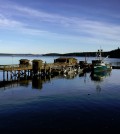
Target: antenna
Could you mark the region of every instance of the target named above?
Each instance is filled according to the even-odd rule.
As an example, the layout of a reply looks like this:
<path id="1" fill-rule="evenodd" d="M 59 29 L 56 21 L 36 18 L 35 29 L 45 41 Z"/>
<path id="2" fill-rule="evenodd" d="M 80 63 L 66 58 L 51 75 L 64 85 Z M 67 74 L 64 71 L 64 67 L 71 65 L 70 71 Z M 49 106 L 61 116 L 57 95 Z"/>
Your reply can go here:
<path id="1" fill-rule="evenodd" d="M 103 60 L 101 59 L 102 55 L 101 57 L 101 52 L 103 52 L 103 49 L 102 51 L 101 46 L 99 50 L 98 48 L 98 54 L 99 60 Z"/>

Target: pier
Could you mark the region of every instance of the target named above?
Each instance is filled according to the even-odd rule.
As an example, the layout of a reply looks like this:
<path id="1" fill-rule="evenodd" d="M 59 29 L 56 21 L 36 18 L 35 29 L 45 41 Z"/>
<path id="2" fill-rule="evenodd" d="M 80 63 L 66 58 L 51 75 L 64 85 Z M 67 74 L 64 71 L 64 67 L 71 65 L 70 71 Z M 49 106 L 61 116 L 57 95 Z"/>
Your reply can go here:
<path id="1" fill-rule="evenodd" d="M 0 71 L 4 72 L 3 73 L 3 81 L 16 80 L 17 80 L 22 77 L 24 78 L 27 77 L 33 78 L 31 77 L 36 76 L 40 76 L 38 77 L 44 76 L 55 75 L 66 74 L 86 72 L 90 72 L 92 67 L 92 64 L 84 62 L 85 61 L 79 61 L 79 63 L 78 64 L 77 59 L 73 58 L 58 58 L 54 60 L 54 63 L 43 63 L 43 61 L 41 60 L 36 59 L 32 60 L 32 64 L 30 63 L 28 59 L 23 59 L 19 60 L 19 64 L 5 65 L 0 65 Z M 120 66 L 112 66 L 113 69 L 120 69 Z"/>
<path id="2" fill-rule="evenodd" d="M 19 60 L 19 64 L 5 65 L 0 65 L 0 71 L 3 71 L 3 81 L 8 80 L 6 81 L 11 80 L 16 80 L 21 77 L 25 77 L 28 76 L 26 77 L 40 76 L 57 75 L 66 73 L 67 74 L 75 72 L 73 71 L 75 71 L 77 72 L 82 70 L 79 68 L 79 64 L 78 64 L 76 59 L 74 58 L 59 58 L 54 60 L 54 63 L 47 63 L 45 62 L 44 64 L 42 60 L 34 59 L 31 65 L 28 59 L 23 59 Z"/>
<path id="3" fill-rule="evenodd" d="M 10 74 L 10 78 L 12 79 L 14 77 L 21 77 L 19 76 L 28 74 L 29 75 L 32 71 L 32 66 L 31 65 L 25 66 L 27 65 L 18 65 L 14 64 L 16 65 L 0 65 L 0 70 L 3 71 L 3 79 L 4 81 L 7 76 L 7 81 Z M 6 74 L 6 77 L 5 76 Z"/>

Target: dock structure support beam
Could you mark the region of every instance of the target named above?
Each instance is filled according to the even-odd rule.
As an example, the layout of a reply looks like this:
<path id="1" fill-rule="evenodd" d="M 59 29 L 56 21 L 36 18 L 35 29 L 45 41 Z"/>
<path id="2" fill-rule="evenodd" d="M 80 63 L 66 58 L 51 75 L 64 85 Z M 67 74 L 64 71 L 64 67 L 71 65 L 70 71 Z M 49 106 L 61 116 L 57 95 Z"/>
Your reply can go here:
<path id="1" fill-rule="evenodd" d="M 39 68 L 38 72 L 39 78 L 41 75 L 41 68 Z"/>
<path id="2" fill-rule="evenodd" d="M 30 76 L 30 70 L 28 70 L 28 76 Z"/>
<path id="3" fill-rule="evenodd" d="M 3 69 L 3 81 L 5 81 L 5 71 Z"/>
<path id="4" fill-rule="evenodd" d="M 33 70 L 29 70 L 29 74 L 31 78 L 32 76 Z"/>
<path id="5" fill-rule="evenodd" d="M 7 82 L 8 80 L 8 70 L 7 72 Z"/>
<path id="6" fill-rule="evenodd" d="M 12 71 L 11 69 L 10 76 L 11 81 L 12 79 Z"/>
<path id="7" fill-rule="evenodd" d="M 14 72 L 14 76 L 16 76 L 16 69 Z"/>
<path id="8" fill-rule="evenodd" d="M 45 65 L 44 72 L 45 74 L 43 75 L 46 75 L 46 67 Z"/>
<path id="9" fill-rule="evenodd" d="M 49 67 L 49 74 L 51 74 L 51 67 Z"/>
<path id="10" fill-rule="evenodd" d="M 26 76 L 26 70 L 24 70 L 24 76 Z"/>
<path id="11" fill-rule="evenodd" d="M 20 78 L 20 70 L 18 70 L 18 78 Z"/>
<path id="12" fill-rule="evenodd" d="M 16 80 L 17 75 L 16 74 L 16 70 L 14 70 L 14 80 Z"/>

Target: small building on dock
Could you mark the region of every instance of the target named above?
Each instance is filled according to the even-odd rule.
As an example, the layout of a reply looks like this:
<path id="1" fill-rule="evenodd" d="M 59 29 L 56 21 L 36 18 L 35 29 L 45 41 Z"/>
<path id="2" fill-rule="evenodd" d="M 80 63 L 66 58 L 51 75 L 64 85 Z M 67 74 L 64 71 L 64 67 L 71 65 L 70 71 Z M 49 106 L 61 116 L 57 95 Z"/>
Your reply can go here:
<path id="1" fill-rule="evenodd" d="M 52 72 L 55 72 L 57 74 L 62 74 L 67 73 L 68 75 L 68 71 L 70 73 L 75 72 L 76 68 L 76 66 L 78 63 L 77 64 L 77 59 L 72 57 L 59 57 L 61 58 L 54 59 L 54 66 L 52 68 Z"/>
<path id="2" fill-rule="evenodd" d="M 30 65 L 30 60 L 26 59 L 20 59 L 19 61 L 19 65 L 22 66 L 23 65 L 27 66 Z"/>
<path id="3" fill-rule="evenodd" d="M 41 72 L 42 64 L 43 66 L 43 61 L 41 60 L 35 59 L 32 61 L 32 65 L 33 73 L 36 74 L 37 72 Z"/>
<path id="4" fill-rule="evenodd" d="M 71 64 L 77 64 L 77 59 L 75 58 L 62 57 L 59 58 L 55 59 L 54 58 L 54 63 L 61 63 L 66 64 L 64 63 Z"/>

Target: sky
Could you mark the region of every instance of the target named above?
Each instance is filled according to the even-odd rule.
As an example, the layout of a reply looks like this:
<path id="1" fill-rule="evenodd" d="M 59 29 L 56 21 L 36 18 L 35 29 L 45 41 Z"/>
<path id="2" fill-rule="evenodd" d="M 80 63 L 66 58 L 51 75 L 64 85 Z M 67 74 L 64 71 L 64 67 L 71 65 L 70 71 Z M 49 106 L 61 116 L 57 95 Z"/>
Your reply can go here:
<path id="1" fill-rule="evenodd" d="M 99 49 L 103 49 L 103 51 L 110 51 L 116 49 L 120 46 L 120 10 L 119 6 L 120 4 L 120 0 L 0 0 L 0 53 L 19 53 L 23 54 L 26 53 L 35 54 L 58 53 L 83 52 L 91 52 L 96 51 Z"/>

